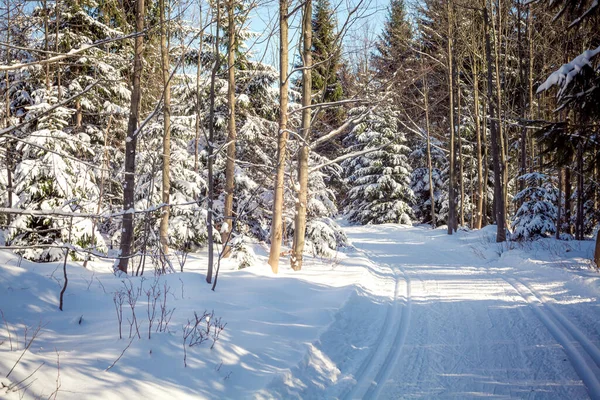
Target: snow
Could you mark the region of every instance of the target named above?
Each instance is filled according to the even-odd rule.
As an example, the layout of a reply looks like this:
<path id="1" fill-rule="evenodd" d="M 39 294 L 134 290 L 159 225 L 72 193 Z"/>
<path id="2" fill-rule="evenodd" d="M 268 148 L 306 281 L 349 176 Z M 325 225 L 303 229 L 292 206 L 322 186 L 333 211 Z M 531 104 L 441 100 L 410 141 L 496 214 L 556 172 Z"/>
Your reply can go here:
<path id="1" fill-rule="evenodd" d="M 556 71 L 551 74 L 544 83 L 539 86 L 536 93 L 540 93 L 551 88 L 552 86 L 557 85 L 560 87 L 558 94 L 559 96 L 563 93 L 573 80 L 582 70 L 586 66 L 592 67 L 591 61 L 596 55 L 600 54 L 600 45 L 595 49 L 591 50 L 587 50 L 574 58 L 571 62 L 564 64 Z"/>
<path id="2" fill-rule="evenodd" d="M 0 330 L 0 383 L 17 383 L 42 366 L 26 383 L 29 389 L 7 393 L 8 399 L 49 397 L 59 385 L 58 398 L 129 398 L 234 399 L 475 398 L 479 397 L 565 399 L 600 398 L 600 274 L 588 268 L 594 242 L 542 239 L 532 242 L 496 244 L 494 240 L 495 226 L 447 235 L 444 226 L 434 230 L 424 226 L 386 225 L 346 226 L 342 228 L 353 246 L 337 251 L 334 258 L 306 258 L 303 271 L 293 272 L 282 257 L 279 275 L 274 276 L 266 262 L 268 249 L 259 243 L 252 248 L 252 266 L 238 271 L 234 261 L 223 261 L 215 293 L 205 282 L 205 254 L 190 254 L 182 272 L 153 277 L 147 269 L 145 278 L 113 276 L 110 261 L 90 260 L 87 271 L 74 261 L 67 264 L 69 282 L 65 295 L 65 312 L 58 311 L 58 295 L 62 285 L 62 262 L 35 264 L 4 251 L 0 252 L 0 308 L 4 314 Z M 187 349 L 187 368 L 183 365 L 182 330 L 188 321 L 205 310 L 214 314 L 209 323 L 227 323 L 213 349 L 211 341 Z M 174 309 L 167 331 L 148 334 L 148 293 L 167 288 L 166 310 Z M 130 308 L 126 300 L 123 309 L 123 339 L 119 339 L 114 296 L 128 288 L 139 294 L 136 307 L 141 339 L 129 339 Z M 23 354 L 26 327 L 28 341 L 39 323 L 43 327 L 29 349 Z M 9 378 L 5 377 L 22 353 L 23 357 Z"/>

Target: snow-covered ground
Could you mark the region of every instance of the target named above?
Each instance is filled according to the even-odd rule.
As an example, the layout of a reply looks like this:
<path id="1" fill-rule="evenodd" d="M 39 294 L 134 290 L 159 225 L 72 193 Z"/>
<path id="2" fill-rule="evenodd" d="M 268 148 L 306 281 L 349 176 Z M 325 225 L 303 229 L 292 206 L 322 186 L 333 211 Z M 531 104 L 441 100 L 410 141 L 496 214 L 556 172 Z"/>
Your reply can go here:
<path id="1" fill-rule="evenodd" d="M 293 273 L 284 262 L 279 276 L 273 276 L 265 262 L 236 272 L 225 265 L 215 293 L 204 281 L 204 258 L 191 255 L 182 272 L 157 278 L 117 278 L 110 273 L 110 263 L 95 260 L 87 271 L 78 263 L 68 263 L 69 280 L 63 313 L 58 310 L 58 297 L 62 282 L 62 263 L 31 264 L 7 252 L 0 252 L 0 309 L 4 313 L 0 328 L 0 382 L 15 387 L 12 393 L 0 388 L 0 398 L 49 398 L 123 398 L 303 399 L 406 398 L 518 398 L 571 399 L 600 398 L 600 274 L 589 269 L 593 243 L 546 240 L 523 244 L 495 244 L 493 227 L 448 236 L 443 229 L 386 225 L 345 228 L 355 248 L 344 249 L 332 261 L 308 258 L 302 271 Z M 212 348 L 212 324 L 207 342 L 186 349 L 188 367 L 184 367 L 183 334 L 188 321 L 206 311 L 215 313 L 209 325 L 220 319 L 227 324 Z M 141 338 L 129 333 L 132 317 L 125 288 L 129 287 L 137 298 L 136 313 Z M 148 294 L 161 292 L 149 340 Z M 122 336 L 120 340 L 114 294 L 124 293 Z M 167 329 L 157 332 L 166 287 L 166 311 L 173 310 Z M 266 250 L 259 247 L 261 260 L 266 260 Z M 31 342 L 38 325 L 41 330 Z"/>

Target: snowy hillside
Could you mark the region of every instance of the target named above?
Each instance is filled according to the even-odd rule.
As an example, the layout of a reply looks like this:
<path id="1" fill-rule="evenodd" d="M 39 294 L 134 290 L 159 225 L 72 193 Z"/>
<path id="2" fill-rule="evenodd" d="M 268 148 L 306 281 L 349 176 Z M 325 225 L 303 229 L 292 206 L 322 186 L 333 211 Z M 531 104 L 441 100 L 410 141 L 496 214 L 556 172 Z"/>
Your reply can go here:
<path id="1" fill-rule="evenodd" d="M 594 243 L 547 239 L 525 244 L 494 243 L 494 227 L 447 236 L 444 230 L 398 225 L 344 227 L 354 247 L 344 249 L 332 259 L 306 258 L 303 271 L 294 272 L 282 262 L 280 274 L 274 276 L 266 263 L 267 251 L 257 246 L 260 262 L 241 271 L 223 266 L 215 293 L 205 282 L 203 256 L 191 255 L 182 272 L 155 277 L 114 277 L 110 262 L 93 261 L 87 270 L 78 263 L 69 263 L 64 311 L 58 311 L 58 298 L 62 283 L 62 263 L 35 264 L 6 252 L 0 253 L 0 308 L 4 314 L 0 334 L 0 398 L 206 399 L 445 398 L 476 398 L 480 397 L 565 399 L 600 398 L 600 276 L 589 267 Z M 121 340 L 119 336 L 118 310 L 122 310 Z M 129 302 L 136 301 L 134 323 Z M 194 331 L 195 312 L 200 321 Z"/>

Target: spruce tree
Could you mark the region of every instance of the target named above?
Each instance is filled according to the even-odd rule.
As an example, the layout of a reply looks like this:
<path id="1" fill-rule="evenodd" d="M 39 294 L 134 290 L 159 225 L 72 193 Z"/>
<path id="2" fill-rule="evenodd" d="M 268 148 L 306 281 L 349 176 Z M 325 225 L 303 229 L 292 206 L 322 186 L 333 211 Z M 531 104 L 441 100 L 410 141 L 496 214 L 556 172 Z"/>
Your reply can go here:
<path id="1" fill-rule="evenodd" d="M 344 95 L 340 75 L 342 65 L 341 54 L 341 46 L 336 27 L 337 21 L 334 16 L 334 11 L 329 0 L 317 0 L 314 4 L 314 9 L 312 21 L 312 62 L 313 66 L 311 75 L 313 103 L 328 103 L 342 100 Z M 343 111 L 342 107 L 328 107 L 317 116 L 318 123 L 313 126 L 314 135 L 324 134 L 342 123 Z M 330 144 L 321 150 L 331 154 L 334 150 L 335 145 Z"/>
<path id="2" fill-rule="evenodd" d="M 410 186 L 410 181 L 412 168 L 408 161 L 410 150 L 405 144 L 406 140 L 404 133 L 398 127 L 398 113 L 388 106 L 382 106 L 370 113 L 364 122 L 358 125 L 346 139 L 350 151 L 371 151 L 348 160 L 343 163 L 346 174 L 346 181 L 350 188 L 348 194 L 346 210 L 349 220 L 363 224 L 400 223 L 409 224 L 413 219 L 414 194 Z M 363 105 L 350 111 L 351 114 L 364 112 Z"/>
<path id="3" fill-rule="evenodd" d="M 400 69 L 405 66 L 411 54 L 410 41 L 412 38 L 412 30 L 408 21 L 404 4 L 404 0 L 392 0 L 390 6 L 386 22 L 385 22 L 383 31 L 375 45 L 376 51 L 372 60 L 377 76 L 384 79 L 389 79 Z"/>

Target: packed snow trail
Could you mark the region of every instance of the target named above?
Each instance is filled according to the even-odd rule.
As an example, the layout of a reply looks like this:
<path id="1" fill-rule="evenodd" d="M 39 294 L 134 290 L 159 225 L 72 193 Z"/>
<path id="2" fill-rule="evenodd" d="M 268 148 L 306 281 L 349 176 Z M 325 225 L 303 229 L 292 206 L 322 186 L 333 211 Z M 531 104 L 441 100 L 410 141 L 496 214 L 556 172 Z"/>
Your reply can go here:
<path id="1" fill-rule="evenodd" d="M 398 330 L 390 333 L 398 338 L 386 341 L 384 347 L 364 348 L 363 365 L 354 372 L 340 371 L 352 376 L 353 386 L 343 398 L 377 398 L 381 399 L 418 398 L 489 398 L 600 399 L 600 309 L 596 291 L 573 281 L 572 274 L 559 268 L 543 268 L 518 257 L 503 257 L 506 245 L 492 244 L 486 236 L 463 233 L 449 236 L 443 231 L 388 225 L 346 228 L 355 247 L 365 252 L 374 263 L 389 266 L 409 284 L 408 299 L 395 299 L 401 303 L 398 320 L 391 324 Z M 382 362 L 380 352 L 388 355 Z"/>

